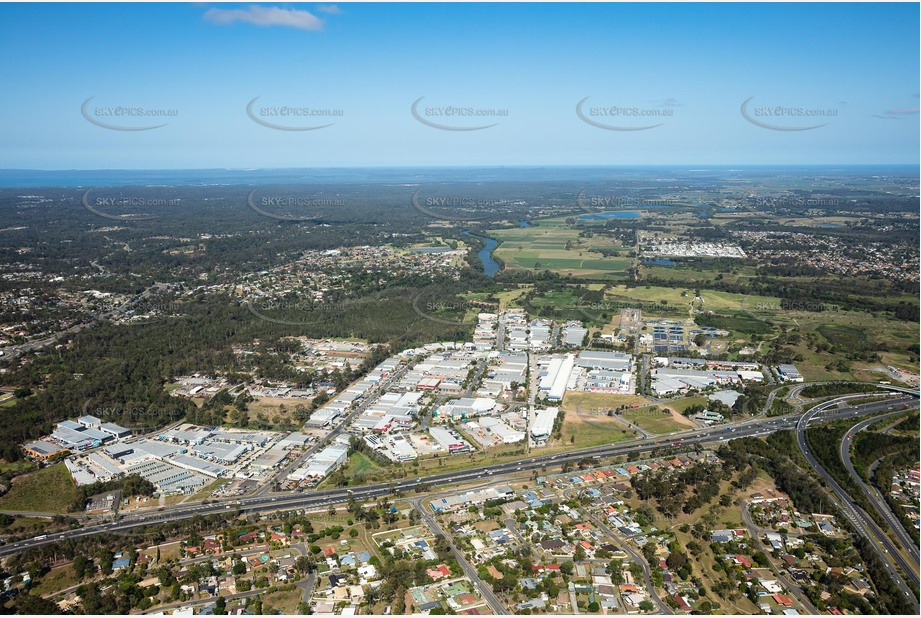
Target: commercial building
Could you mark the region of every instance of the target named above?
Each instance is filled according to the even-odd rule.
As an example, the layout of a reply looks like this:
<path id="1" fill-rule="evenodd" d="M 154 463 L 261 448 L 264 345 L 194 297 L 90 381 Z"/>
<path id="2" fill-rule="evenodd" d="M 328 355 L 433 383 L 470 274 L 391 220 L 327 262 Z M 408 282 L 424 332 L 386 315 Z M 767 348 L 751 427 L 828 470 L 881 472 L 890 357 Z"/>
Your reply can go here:
<path id="1" fill-rule="evenodd" d="M 85 427 L 90 428 L 94 428 L 99 429 L 102 423 L 101 419 L 92 415 L 85 415 L 78 418 L 77 422 Z"/>
<path id="2" fill-rule="evenodd" d="M 415 450 L 407 439 L 403 436 L 394 436 L 389 438 L 386 445 L 396 461 L 403 462 L 415 460 L 418 456 Z"/>
<path id="3" fill-rule="evenodd" d="M 514 491 L 510 486 L 504 485 L 474 491 L 470 491 L 455 495 L 436 499 L 431 502 L 431 509 L 435 512 L 445 512 L 452 511 L 459 508 L 465 508 L 473 505 L 477 506 L 491 500 L 497 500 L 506 499 L 514 496 Z"/>
<path id="4" fill-rule="evenodd" d="M 584 379 L 583 387 L 585 391 L 600 392 L 628 393 L 632 394 L 632 374 L 629 372 L 616 372 L 608 370 L 593 370 L 588 371 Z"/>
<path id="5" fill-rule="evenodd" d="M 65 466 L 68 470 L 77 486 L 88 485 L 103 479 L 98 479 L 84 466 L 80 465 L 69 459 L 64 461 Z"/>
<path id="6" fill-rule="evenodd" d="M 430 427 L 429 432 L 432 437 L 439 445 L 445 449 L 451 454 L 468 452 L 472 450 L 471 445 L 462 438 L 456 431 L 441 427 Z"/>
<path id="7" fill-rule="evenodd" d="M 65 447 L 47 441 L 39 440 L 24 445 L 23 448 L 28 455 L 40 459 L 46 459 L 58 454 L 68 451 Z"/>
<path id="8" fill-rule="evenodd" d="M 552 407 L 538 411 L 534 420 L 531 425 L 530 432 L 531 439 L 537 442 L 543 442 L 550 438 L 559 409 L 556 407 Z"/>
<path id="9" fill-rule="evenodd" d="M 282 438 L 276 445 L 276 448 L 283 449 L 288 449 L 306 446 L 310 439 L 310 436 L 300 432 L 293 432 Z"/>
<path id="10" fill-rule="evenodd" d="M 550 337 L 551 339 L 552 327 L 548 323 L 542 320 L 535 320 L 531 322 L 529 332 L 530 344 L 530 348 L 535 350 L 548 349 L 551 347 Z"/>
<path id="11" fill-rule="evenodd" d="M 710 401 L 718 401 L 731 408 L 742 394 L 734 390 L 723 390 L 712 393 L 708 397 Z"/>
<path id="12" fill-rule="evenodd" d="M 661 397 L 681 392 L 689 389 L 688 384 L 678 379 L 661 376 L 652 380 L 650 387 L 656 397 Z"/>
<path id="13" fill-rule="evenodd" d="M 348 445 L 335 443 L 313 455 L 304 465 L 287 476 L 288 480 L 296 481 L 311 480 L 318 480 L 324 478 L 347 460 L 348 456 Z"/>
<path id="14" fill-rule="evenodd" d="M 289 454 L 289 451 L 277 446 L 267 450 L 255 458 L 247 467 L 251 471 L 258 474 L 278 467 L 280 463 L 284 461 Z"/>
<path id="15" fill-rule="evenodd" d="M 182 454 L 187 452 L 187 448 L 180 445 L 172 444 L 165 442 L 148 440 L 144 439 L 134 443 L 131 445 L 132 449 L 128 454 L 122 455 L 120 459 L 125 463 L 138 460 L 149 459 L 163 459 L 171 457 L 177 454 Z"/>
<path id="16" fill-rule="evenodd" d="M 399 434 L 384 436 L 374 434 L 370 434 L 362 437 L 366 444 L 374 450 L 380 452 L 392 461 L 399 462 L 404 462 L 416 460 L 418 455 L 410 441 L 405 435 Z"/>
<path id="17" fill-rule="evenodd" d="M 189 424 L 185 424 L 168 430 L 159 435 L 158 439 L 163 441 L 186 445 L 199 444 L 205 441 L 212 433 L 199 427 Z"/>
<path id="18" fill-rule="evenodd" d="M 434 418 L 445 418 L 453 420 L 458 420 L 470 418 L 491 412 L 496 408 L 496 400 L 489 398 L 461 398 L 454 400 L 450 400 L 438 408 L 433 415 Z"/>
<path id="19" fill-rule="evenodd" d="M 583 369 L 600 370 L 605 370 L 617 373 L 630 372 L 633 364 L 633 356 L 622 352 L 612 351 L 584 350 L 579 353 L 576 365 Z"/>
<path id="20" fill-rule="evenodd" d="M 172 457 L 169 461 L 173 465 L 213 478 L 223 477 L 227 475 L 228 469 L 216 463 L 205 461 L 196 457 L 183 454 L 179 454 Z"/>
<path id="21" fill-rule="evenodd" d="M 380 397 L 356 419 L 352 423 L 351 428 L 364 432 L 385 433 L 409 429 L 416 424 L 416 416 L 418 412 L 418 403 L 424 394 L 420 392 L 409 392 L 405 393 L 389 392 Z"/>
<path id="22" fill-rule="evenodd" d="M 113 478 L 124 474 L 122 470 L 115 462 L 100 451 L 95 451 L 86 456 L 85 461 L 87 466 L 91 468 L 96 476 L 102 478 Z"/>
<path id="23" fill-rule="evenodd" d="M 502 352 L 497 356 L 498 364 L 494 367 L 490 366 L 487 370 L 487 379 L 484 379 L 483 385 L 487 388 L 494 385 L 499 387 L 504 391 L 510 390 L 513 383 L 523 386 L 526 382 L 526 375 L 528 364 L 528 357 L 526 353 L 516 352 Z"/>
<path id="24" fill-rule="evenodd" d="M 207 477 L 162 461 L 150 460 L 136 463 L 128 467 L 126 471 L 127 475 L 138 474 L 153 484 L 161 494 L 183 493 L 193 493 L 211 480 Z"/>
<path id="25" fill-rule="evenodd" d="M 709 424 L 710 423 L 716 423 L 723 422 L 724 418 L 723 415 L 716 412 L 710 411 L 705 410 L 696 414 L 692 418 L 695 420 Z"/>
<path id="26" fill-rule="evenodd" d="M 478 322 L 473 335 L 473 342 L 477 349 L 483 349 L 487 350 L 494 347 L 496 339 L 496 331 L 498 319 L 498 315 L 490 313 L 478 313 Z"/>
<path id="27" fill-rule="evenodd" d="M 512 444 L 524 440 L 525 436 L 524 432 L 513 429 L 501 420 L 491 417 L 484 417 L 478 420 L 478 424 L 495 437 L 501 444 Z"/>
<path id="28" fill-rule="evenodd" d="M 574 322 L 570 322 L 563 326 L 561 333 L 563 346 L 576 347 L 582 345 L 588 332 L 589 331 L 580 324 L 582 323 Z"/>
<path id="29" fill-rule="evenodd" d="M 785 382 L 803 382 L 803 377 L 796 367 L 791 364 L 781 364 L 776 367 L 779 378 Z"/>
<path id="30" fill-rule="evenodd" d="M 575 365 L 575 355 L 568 354 L 563 357 L 558 357 L 552 358 L 546 372 L 540 379 L 538 387 L 540 391 L 544 393 L 549 400 L 554 401 L 558 401 L 562 400 L 571 377 L 572 371 Z"/>
<path id="31" fill-rule="evenodd" d="M 216 442 L 222 442 L 230 444 L 245 445 L 252 447 L 261 447 L 275 438 L 277 434 L 270 432 L 244 431 L 225 429 L 217 429 L 210 433 L 209 441 Z"/>
<path id="32" fill-rule="evenodd" d="M 100 431 L 69 420 L 59 422 L 51 437 L 55 440 L 70 449 L 79 451 L 98 446 L 105 442 L 113 439 L 112 435 Z"/>
<path id="33" fill-rule="evenodd" d="M 340 416 L 344 411 L 340 408 L 329 405 L 312 412 L 310 417 L 305 423 L 306 426 L 315 427 L 326 427 L 334 420 Z"/>
<path id="34" fill-rule="evenodd" d="M 660 396 L 692 390 L 701 390 L 723 384 L 728 384 L 741 382 L 738 372 L 731 370 L 720 371 L 678 368 L 670 362 L 667 367 L 661 367 L 651 370 L 651 376 L 652 380 L 651 387 L 654 394 Z"/>
<path id="35" fill-rule="evenodd" d="M 194 445 L 189 448 L 189 452 L 197 457 L 222 464 L 233 464 L 237 462 L 243 454 L 254 448 L 247 444 L 232 444 L 208 441 L 204 444 L 200 444 Z"/>
<path id="36" fill-rule="evenodd" d="M 505 349 L 513 351 L 526 351 L 528 348 L 528 338 L 527 323 L 525 315 L 522 310 L 510 310 L 505 312 Z"/>
<path id="37" fill-rule="evenodd" d="M 439 378 L 427 377 L 429 378 L 424 378 L 417 382 L 415 386 L 421 390 L 434 390 L 438 388 L 442 380 Z"/>
<path id="38" fill-rule="evenodd" d="M 117 440 L 123 439 L 132 436 L 132 431 L 116 424 L 106 422 L 98 426 L 100 430 L 111 435 Z"/>

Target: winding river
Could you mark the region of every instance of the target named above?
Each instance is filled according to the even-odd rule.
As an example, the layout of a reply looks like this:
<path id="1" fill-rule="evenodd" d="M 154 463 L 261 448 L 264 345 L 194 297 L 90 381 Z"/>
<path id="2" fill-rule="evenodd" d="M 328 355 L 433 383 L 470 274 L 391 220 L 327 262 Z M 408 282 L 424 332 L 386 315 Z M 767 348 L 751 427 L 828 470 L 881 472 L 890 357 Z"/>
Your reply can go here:
<path id="1" fill-rule="evenodd" d="M 472 233 L 469 230 L 462 232 L 466 235 L 475 237 L 481 240 L 485 243 L 483 247 L 477 254 L 478 258 L 483 262 L 483 274 L 489 277 L 493 277 L 500 269 L 500 265 L 492 256 L 492 251 L 498 246 L 499 241 L 493 238 Z"/>

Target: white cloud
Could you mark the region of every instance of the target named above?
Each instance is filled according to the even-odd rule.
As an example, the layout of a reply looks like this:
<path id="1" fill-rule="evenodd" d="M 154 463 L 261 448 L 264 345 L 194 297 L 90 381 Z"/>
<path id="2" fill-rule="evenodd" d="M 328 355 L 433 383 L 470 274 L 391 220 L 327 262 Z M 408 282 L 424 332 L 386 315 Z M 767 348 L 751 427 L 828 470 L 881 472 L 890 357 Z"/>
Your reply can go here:
<path id="1" fill-rule="evenodd" d="M 316 8 L 317 11 L 329 14 L 341 14 L 342 10 L 338 6 L 333 4 L 334 5 L 318 5 Z"/>
<path id="2" fill-rule="evenodd" d="M 874 117 L 882 119 L 893 120 L 899 120 L 906 117 L 920 114 L 919 113 L 920 109 L 916 107 L 914 108 L 904 108 L 890 109 L 882 114 L 874 114 Z"/>
<path id="3" fill-rule="evenodd" d="M 204 20 L 219 24 L 230 24 L 238 21 L 261 26 L 285 26 L 305 30 L 322 30 L 324 21 L 306 10 L 290 9 L 269 6 L 251 5 L 242 9 L 227 9 L 211 8 L 204 15 Z"/>

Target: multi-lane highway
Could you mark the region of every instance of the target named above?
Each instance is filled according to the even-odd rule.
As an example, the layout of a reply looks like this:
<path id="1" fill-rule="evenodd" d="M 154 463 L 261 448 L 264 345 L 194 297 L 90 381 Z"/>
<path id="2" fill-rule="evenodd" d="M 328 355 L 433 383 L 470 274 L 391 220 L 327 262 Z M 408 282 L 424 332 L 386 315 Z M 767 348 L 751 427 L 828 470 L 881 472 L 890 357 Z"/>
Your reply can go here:
<path id="1" fill-rule="evenodd" d="M 871 394 L 861 394 L 836 399 L 817 405 L 809 410 L 799 418 L 796 424 L 796 435 L 798 447 L 808 462 L 831 490 L 838 502 L 838 506 L 858 534 L 867 539 L 902 594 L 918 608 L 916 593 L 918 586 L 918 577 L 917 568 L 901 553 L 897 547 L 879 528 L 873 519 L 862 510 L 810 452 L 806 440 L 806 429 L 810 421 L 842 400 L 866 397 Z M 882 404 L 892 407 L 889 401 L 855 407 L 859 410 L 878 407 Z M 909 586 L 900 574 L 896 566 L 900 567 L 905 574 L 912 582 L 913 586 Z M 874 411 L 879 412 L 887 411 L 885 407 Z"/>
<path id="2" fill-rule="evenodd" d="M 916 566 L 921 562 L 918 547 L 903 527 L 902 523 L 891 510 L 885 500 L 875 488 L 867 484 L 857 472 L 851 459 L 850 448 L 854 436 L 876 422 L 896 415 L 901 412 L 894 412 L 884 415 L 862 420 L 849 429 L 841 441 L 839 449 L 839 455 L 850 476 L 896 536 L 899 543 L 909 555 Z"/>
<path id="3" fill-rule="evenodd" d="M 30 548 L 71 538 L 77 538 L 200 516 L 238 510 L 242 513 L 263 513 L 276 511 L 324 508 L 350 500 L 369 500 L 424 488 L 464 483 L 543 469 L 586 460 L 635 455 L 652 450 L 677 446 L 686 447 L 715 443 L 746 436 L 762 436 L 779 430 L 794 429 L 801 418 L 797 414 L 779 417 L 752 419 L 740 422 L 672 434 L 649 440 L 622 442 L 551 455 L 547 455 L 455 472 L 435 474 L 419 478 L 350 488 L 341 488 L 303 493 L 278 493 L 200 503 L 180 504 L 158 510 L 124 516 L 120 521 L 96 524 L 13 543 L 0 547 L 0 556 L 18 553 Z M 847 401 L 845 396 L 820 405 L 821 410 L 810 411 L 810 418 L 819 415 L 829 420 L 885 412 L 915 400 L 907 395 L 889 401 L 872 403 L 842 410 L 832 408 L 838 401 Z"/>

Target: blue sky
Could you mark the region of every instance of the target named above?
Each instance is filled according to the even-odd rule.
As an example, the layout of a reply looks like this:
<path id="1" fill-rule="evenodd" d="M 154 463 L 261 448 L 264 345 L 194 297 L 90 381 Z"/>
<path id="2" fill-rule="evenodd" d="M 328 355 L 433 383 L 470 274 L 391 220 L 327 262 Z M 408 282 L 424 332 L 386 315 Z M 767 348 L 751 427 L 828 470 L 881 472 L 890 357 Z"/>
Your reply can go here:
<path id="1" fill-rule="evenodd" d="M 919 162 L 919 6 L 915 4 L 311 4 L 0 4 L 0 79 L 6 96 L 0 98 L 0 168 L 79 169 L 225 168 L 454 165 L 530 165 L 912 163 Z M 120 106 L 177 112 L 166 118 L 112 116 Z M 318 117 L 271 116 L 276 107 L 333 111 L 341 115 Z M 434 114 L 448 107 L 508 114 L 484 119 Z M 276 130 L 247 116 L 247 104 L 258 96 L 251 113 L 258 120 L 288 127 L 332 125 L 311 131 Z M 459 128 L 496 124 L 482 130 L 443 130 L 430 124 Z M 102 127 L 134 128 L 165 123 L 163 127 L 140 132 Z"/>

